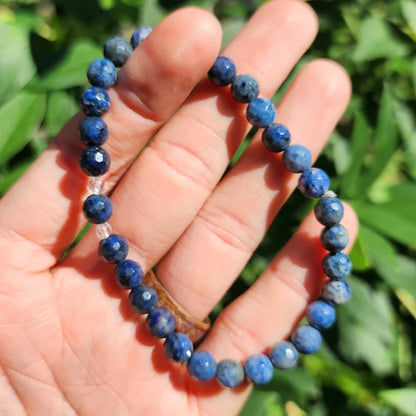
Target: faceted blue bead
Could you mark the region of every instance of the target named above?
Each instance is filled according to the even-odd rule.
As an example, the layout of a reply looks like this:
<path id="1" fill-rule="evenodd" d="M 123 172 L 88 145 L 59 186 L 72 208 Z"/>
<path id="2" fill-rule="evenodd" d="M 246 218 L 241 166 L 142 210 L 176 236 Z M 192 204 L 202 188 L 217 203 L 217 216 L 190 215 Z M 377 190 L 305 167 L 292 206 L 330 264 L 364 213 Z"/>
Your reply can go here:
<path id="1" fill-rule="evenodd" d="M 264 98 L 256 98 L 249 103 L 246 110 L 246 116 L 248 121 L 254 126 L 259 128 L 266 127 L 272 123 L 275 117 L 275 107 L 272 101 L 268 99 Z"/>
<path id="2" fill-rule="evenodd" d="M 316 352 L 320 347 L 322 340 L 320 332 L 316 329 L 311 326 L 303 325 L 304 326 L 299 326 L 293 331 L 291 335 L 291 339 L 297 350 L 303 354 L 312 354 Z"/>
<path id="3" fill-rule="evenodd" d="M 139 313 L 144 314 L 151 312 L 156 306 L 158 301 L 158 297 L 157 292 L 152 286 L 144 285 L 139 285 L 132 290 L 129 295 L 129 301 L 131 306 Z"/>
<path id="4" fill-rule="evenodd" d="M 106 42 L 104 46 L 104 54 L 105 58 L 109 59 L 117 68 L 123 66 L 133 51 L 132 47 L 129 42 L 122 38 L 118 37 L 113 37 Z"/>
<path id="5" fill-rule="evenodd" d="M 126 259 L 128 251 L 128 244 L 126 240 L 121 236 L 117 234 L 112 234 L 99 242 L 99 254 L 101 258 L 105 261 L 109 263 L 115 264 L 120 262 Z"/>
<path id="6" fill-rule="evenodd" d="M 91 195 L 84 201 L 83 208 L 83 213 L 86 218 L 90 223 L 99 224 L 106 222 L 111 216 L 113 211 L 113 206 L 111 200 L 107 196 L 99 194 L 100 195 Z"/>
<path id="7" fill-rule="evenodd" d="M 146 326 L 149 333 L 158 338 L 164 338 L 173 333 L 175 328 L 176 324 L 175 318 L 173 314 L 169 309 L 163 308 L 158 308 L 152 310 L 147 317 L 146 322 Z"/>
<path id="8" fill-rule="evenodd" d="M 351 273 L 352 267 L 352 263 L 348 255 L 339 251 L 338 253 L 330 253 L 325 256 L 322 261 L 322 268 L 324 272 L 329 278 L 334 279 L 342 279 L 346 277 Z"/>
<path id="9" fill-rule="evenodd" d="M 268 151 L 275 152 L 280 152 L 285 150 L 289 147 L 291 138 L 290 132 L 286 127 L 281 124 L 277 123 L 272 123 L 266 128 L 264 130 L 262 134 L 262 141 L 264 146 Z"/>
<path id="10" fill-rule="evenodd" d="M 214 85 L 223 86 L 229 85 L 235 77 L 236 73 L 236 68 L 234 62 L 230 59 L 224 56 L 219 56 L 216 60 L 211 68 L 208 73 L 208 77 Z"/>
<path id="11" fill-rule="evenodd" d="M 274 367 L 278 369 L 283 369 L 283 370 L 295 367 L 298 361 L 298 353 L 294 345 L 290 342 L 286 341 L 282 341 L 274 345 L 271 349 L 269 353 L 269 357 Z"/>
<path id="12" fill-rule="evenodd" d="M 328 227 L 336 224 L 340 222 L 343 217 L 344 212 L 344 208 L 342 203 L 339 199 L 334 197 L 330 197 L 326 198 L 324 197 L 319 200 L 314 209 L 315 215 L 318 221 L 322 224 Z"/>
<path id="13" fill-rule="evenodd" d="M 142 269 L 138 263 L 130 259 L 126 259 L 118 264 L 115 268 L 114 274 L 117 284 L 123 288 L 132 289 L 140 285 L 143 277 L 143 273 Z"/>
<path id="14" fill-rule="evenodd" d="M 254 99 L 258 97 L 259 91 L 259 85 L 257 81 L 252 76 L 248 75 L 237 75 L 231 85 L 231 93 L 234 98 L 239 102 L 244 103 L 248 103 Z"/>
<path id="15" fill-rule="evenodd" d="M 164 343 L 163 349 L 166 357 L 171 360 L 182 363 L 188 361 L 192 355 L 193 351 L 193 344 L 189 337 L 185 334 L 180 332 L 174 332 L 167 337 Z"/>
<path id="16" fill-rule="evenodd" d="M 347 245 L 349 241 L 349 237 L 348 232 L 342 224 L 337 224 L 331 227 L 326 227 L 322 232 L 320 238 L 321 243 L 324 248 L 332 252 L 338 252 L 344 249 Z"/>
<path id="17" fill-rule="evenodd" d="M 310 168 L 305 170 L 299 178 L 298 185 L 298 189 L 306 196 L 310 198 L 319 198 L 323 196 L 329 189 L 330 185 L 330 180 L 326 172 L 321 169 L 317 168 Z"/>
<path id="18" fill-rule="evenodd" d="M 341 279 L 342 280 L 329 280 L 324 283 L 322 290 L 322 298 L 332 305 L 337 306 L 341 305 L 347 302 L 351 296 L 351 291 L 349 286 L 346 281 Z"/>
<path id="19" fill-rule="evenodd" d="M 111 88 L 115 84 L 117 80 L 117 71 L 114 65 L 110 60 L 101 58 L 92 62 L 89 67 L 87 73 L 87 77 L 91 85 L 107 89 Z"/>
<path id="20" fill-rule="evenodd" d="M 82 142 L 88 146 L 99 146 L 106 142 L 108 138 L 109 134 L 108 128 L 105 122 L 101 118 L 97 117 L 88 117 L 81 123 L 79 129 Z"/>
<path id="21" fill-rule="evenodd" d="M 190 375 L 194 378 L 200 381 L 207 381 L 211 379 L 215 376 L 217 365 L 215 360 L 213 356 L 209 352 L 203 351 L 195 351 L 187 363 L 187 370 Z"/>
<path id="22" fill-rule="evenodd" d="M 100 116 L 107 112 L 110 107 L 110 98 L 107 92 L 103 88 L 99 87 L 90 87 L 83 92 L 80 99 L 80 104 L 83 111 L 87 116 Z"/>
<path id="23" fill-rule="evenodd" d="M 248 380 L 255 384 L 266 384 L 272 379 L 273 375 L 273 366 L 270 360 L 266 355 L 262 354 L 251 355 L 245 362 L 244 365 L 245 374 Z"/>
<path id="24" fill-rule="evenodd" d="M 227 387 L 233 388 L 239 386 L 244 380 L 244 370 L 242 365 L 237 361 L 230 359 L 225 359 L 220 361 L 217 365 L 216 376 L 217 380 L 222 386 Z"/>
<path id="25" fill-rule="evenodd" d="M 336 319 L 336 314 L 335 310 L 331 305 L 326 302 L 320 301 L 315 301 L 309 305 L 306 312 L 306 316 L 308 321 L 310 325 L 319 330 L 327 329 L 333 325 Z"/>
<path id="26" fill-rule="evenodd" d="M 310 151 L 305 146 L 299 145 L 290 145 L 285 151 L 283 155 L 283 163 L 286 169 L 291 172 L 298 173 L 303 172 L 311 166 L 312 160 L 312 156 Z"/>
<path id="27" fill-rule="evenodd" d="M 133 34 L 130 41 L 132 48 L 134 49 L 148 37 L 152 31 L 152 27 L 148 26 L 145 26 L 138 28 Z"/>
<path id="28" fill-rule="evenodd" d="M 101 176 L 109 170 L 111 161 L 109 155 L 103 148 L 94 146 L 85 149 L 82 153 L 80 157 L 80 166 L 82 170 L 86 175 L 93 176 Z"/>

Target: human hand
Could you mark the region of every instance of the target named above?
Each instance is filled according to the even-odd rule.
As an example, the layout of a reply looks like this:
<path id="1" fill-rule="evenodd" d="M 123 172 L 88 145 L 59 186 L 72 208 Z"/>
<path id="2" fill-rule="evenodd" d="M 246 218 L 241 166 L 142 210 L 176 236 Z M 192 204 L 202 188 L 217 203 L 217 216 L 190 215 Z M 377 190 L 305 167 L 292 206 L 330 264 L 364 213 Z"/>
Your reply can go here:
<path id="1" fill-rule="evenodd" d="M 106 179 L 107 190 L 112 192 L 114 213 L 110 221 L 114 231 L 129 239 L 129 257 L 139 262 L 146 272 L 158 262 L 156 273 L 168 292 L 191 314 L 204 319 L 239 274 L 283 204 L 296 186 L 298 175 L 290 174 L 281 165 L 281 156 L 265 151 L 258 132 L 237 164 L 220 180 L 229 162 L 249 128 L 244 115 L 245 106 L 235 102 L 227 90 L 210 85 L 205 76 L 219 52 L 221 32 L 218 22 L 209 14 L 193 7 L 176 11 L 157 26 L 147 40 L 137 48 L 123 68 L 117 86 L 110 90 L 111 111 L 103 117 L 110 129 L 110 139 L 105 145 L 113 161 Z M 79 170 L 79 156 L 84 147 L 77 138 L 81 115 L 77 115 L 64 127 L 59 136 L 0 202 L 1 293 L 0 298 L 0 415 L 125 415 L 129 414 L 174 415 L 236 415 L 250 392 L 248 383 L 236 390 L 223 389 L 214 381 L 199 384 L 188 376 L 185 368 L 164 359 L 161 343 L 146 332 L 143 318 L 128 306 L 128 293 L 114 284 L 113 267 L 97 257 L 97 238 L 92 228 L 64 259 L 60 258 L 86 222 L 81 214 L 88 178 Z M 323 278 L 320 262 L 324 252 L 319 243 L 320 226 L 311 213 L 251 289 L 224 310 L 203 342 L 203 348 L 213 353 L 217 360 L 227 357 L 241 360 L 286 337 L 302 315 L 308 302 L 319 295 Z M 304 2 L 283 0 L 264 5 L 222 53 L 235 61 L 238 72 L 252 74 L 259 82 L 262 96 L 271 96 L 310 44 L 317 32 L 316 16 Z M 316 158 L 344 110 L 350 96 L 350 82 L 344 71 L 334 62 L 316 60 L 302 69 L 277 109 L 277 120 L 289 127 L 294 143 L 305 144 Z M 347 206 L 343 222 L 354 241 L 358 221 Z M 157 134 L 133 164 L 135 157 L 159 128 Z"/>

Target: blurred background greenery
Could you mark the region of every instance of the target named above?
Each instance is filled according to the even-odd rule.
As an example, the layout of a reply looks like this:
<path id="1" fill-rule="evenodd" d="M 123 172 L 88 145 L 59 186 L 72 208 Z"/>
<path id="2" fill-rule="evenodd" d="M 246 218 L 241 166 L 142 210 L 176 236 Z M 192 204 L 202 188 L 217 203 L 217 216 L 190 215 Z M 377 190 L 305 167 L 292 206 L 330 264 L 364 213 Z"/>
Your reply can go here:
<path id="1" fill-rule="evenodd" d="M 319 15 L 320 31 L 317 40 L 275 97 L 277 102 L 300 67 L 313 58 L 326 56 L 343 64 L 353 80 L 354 92 L 349 108 L 318 162 L 335 178 L 333 188 L 354 206 L 361 220 L 360 234 L 351 254 L 354 264 L 354 274 L 349 279 L 353 292 L 352 300 L 339 310 L 338 324 L 326 334 L 324 346 L 316 356 L 305 357 L 300 367 L 292 371 L 276 373 L 273 382 L 263 388 L 256 388 L 242 412 L 242 416 L 355 415 L 416 415 L 416 324 L 416 46 L 416 2 L 412 0 L 318 0 L 309 2 Z M 77 111 L 80 92 L 86 85 L 86 69 L 92 60 L 101 55 L 101 45 L 111 34 L 130 35 L 138 25 L 154 25 L 173 9 L 186 4 L 198 5 L 214 12 L 222 22 L 225 45 L 263 1 L 253 0 L 0 0 L 0 194 L 4 193 L 46 147 L 69 117 Z M 214 311 L 213 316 L 253 282 L 279 247 L 290 237 L 300 220 L 312 205 L 295 193 L 277 220 L 237 282 Z"/>

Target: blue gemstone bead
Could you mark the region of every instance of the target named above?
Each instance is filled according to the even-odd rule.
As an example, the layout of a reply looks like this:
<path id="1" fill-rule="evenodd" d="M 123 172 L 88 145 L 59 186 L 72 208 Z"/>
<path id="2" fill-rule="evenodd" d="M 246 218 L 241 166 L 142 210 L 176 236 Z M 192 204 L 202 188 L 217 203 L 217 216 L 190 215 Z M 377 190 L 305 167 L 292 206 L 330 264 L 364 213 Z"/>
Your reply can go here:
<path id="1" fill-rule="evenodd" d="M 220 361 L 217 365 L 216 376 L 217 380 L 222 386 L 227 387 L 233 388 L 239 386 L 244 380 L 244 370 L 242 365 L 237 361 L 230 359 L 225 359 Z"/>
<path id="2" fill-rule="evenodd" d="M 325 228 L 322 232 L 320 238 L 321 243 L 324 248 L 332 252 L 338 252 L 344 249 L 347 245 L 349 241 L 349 237 L 348 232 L 345 227 L 340 224 L 333 225 L 335 226 Z"/>
<path id="3" fill-rule="evenodd" d="M 264 98 L 256 98 L 249 103 L 246 110 L 246 116 L 248 121 L 254 126 L 259 128 L 266 127 L 272 123 L 275 117 L 275 107 L 272 101 L 268 99 Z"/>
<path id="4" fill-rule="evenodd" d="M 298 173 L 303 172 L 311 166 L 312 160 L 312 156 L 310 151 L 305 146 L 299 145 L 290 145 L 285 151 L 283 155 L 283 163 L 286 169 L 291 172 Z"/>
<path id="5" fill-rule="evenodd" d="M 91 85 L 102 88 L 107 89 L 111 88 L 115 84 L 117 80 L 117 71 L 114 65 L 110 60 L 101 58 L 92 62 L 89 67 L 87 73 L 87 77 Z"/>
<path id="6" fill-rule="evenodd" d="M 84 201 L 83 208 L 83 212 L 85 217 L 90 223 L 99 224 L 106 222 L 111 216 L 113 211 L 113 206 L 111 200 L 107 196 L 103 195 L 91 195 Z"/>
<path id="7" fill-rule="evenodd" d="M 289 130 L 284 125 L 277 123 L 272 123 L 266 128 L 264 130 L 262 134 L 262 141 L 264 146 L 268 151 L 273 152 L 280 152 L 285 150 L 289 147 L 290 143 L 291 137 Z"/>
<path id="8" fill-rule="evenodd" d="M 151 312 L 156 306 L 158 301 L 158 297 L 157 292 L 152 286 L 144 285 L 139 285 L 132 290 L 129 295 L 129 301 L 131 306 L 139 313 L 144 314 Z"/>
<path id="9" fill-rule="evenodd" d="M 272 363 L 275 368 L 285 370 L 293 367 L 297 365 L 298 359 L 298 353 L 295 347 L 291 342 L 287 341 L 283 341 L 274 345 L 271 349 L 269 353 L 269 357 Z"/>
<path id="10" fill-rule="evenodd" d="M 200 381 L 207 381 L 211 379 L 215 376 L 217 365 L 215 360 L 213 356 L 209 352 L 203 351 L 195 351 L 187 363 L 187 370 L 190 375 L 194 378 Z"/>
<path id="11" fill-rule="evenodd" d="M 234 62 L 230 59 L 224 56 L 219 56 L 216 60 L 211 68 L 208 73 L 208 77 L 213 84 L 220 86 L 225 86 L 230 84 L 234 80 L 236 73 L 236 68 Z"/>
<path id="12" fill-rule="evenodd" d="M 115 268 L 114 274 L 116 282 L 123 288 L 132 289 L 140 285 L 143 277 L 143 273 L 142 269 L 138 263 L 132 260 L 127 259 L 119 263 Z"/>
<path id="13" fill-rule="evenodd" d="M 270 360 L 266 355 L 262 354 L 251 355 L 245 362 L 244 365 L 245 374 L 248 380 L 255 384 L 266 384 L 272 379 L 273 375 L 273 366 Z"/>
<path id="14" fill-rule="evenodd" d="M 152 31 L 152 27 L 148 26 L 145 26 L 138 28 L 133 34 L 130 41 L 132 48 L 134 49 L 148 37 Z"/>
<path id="15" fill-rule="evenodd" d="M 182 363 L 188 361 L 192 355 L 193 351 L 193 344 L 189 337 L 185 334 L 180 332 L 174 332 L 167 337 L 164 343 L 163 349 L 166 357 L 171 360 Z"/>
<path id="16" fill-rule="evenodd" d="M 341 305 L 347 302 L 351 296 L 351 291 L 349 286 L 346 281 L 341 279 L 342 280 L 329 280 L 324 283 L 322 290 L 322 298 L 332 305 L 337 306 Z"/>
<path id="17" fill-rule="evenodd" d="M 298 185 L 299 190 L 306 196 L 310 198 L 319 198 L 323 196 L 329 189 L 330 185 L 330 180 L 326 172 L 318 168 L 310 168 L 305 170 L 299 178 Z"/>
<path id="18" fill-rule="evenodd" d="M 352 267 L 352 263 L 348 255 L 339 251 L 338 253 L 330 253 L 325 256 L 322 261 L 322 268 L 325 274 L 332 279 L 342 279 L 346 277 L 351 273 Z"/>
<path id="19" fill-rule="evenodd" d="M 249 75 L 238 75 L 233 81 L 231 85 L 231 93 L 234 98 L 239 102 L 244 103 L 248 103 L 254 99 L 258 97 L 259 91 L 259 85 L 256 79 Z"/>
<path id="20" fill-rule="evenodd" d="M 314 209 L 315 215 L 318 221 L 322 224 L 328 227 L 336 224 L 340 222 L 343 217 L 344 212 L 344 208 L 342 202 L 338 198 L 332 197 L 326 198 L 321 198 L 316 205 Z"/>
<path id="21" fill-rule="evenodd" d="M 309 305 L 306 312 L 306 316 L 308 321 L 310 325 L 319 330 L 327 329 L 333 325 L 336 319 L 336 314 L 335 310 L 331 305 L 326 302 L 322 301 L 315 301 Z"/>
<path id="22" fill-rule="evenodd" d="M 133 51 L 132 47 L 129 42 L 122 38 L 118 37 L 113 37 L 106 42 L 104 46 L 104 54 L 105 58 L 109 59 L 117 68 L 123 66 Z"/>
<path id="23" fill-rule="evenodd" d="M 146 320 L 146 326 L 149 333 L 158 338 L 164 338 L 173 333 L 175 328 L 176 324 L 175 318 L 173 314 L 169 309 L 163 308 L 157 308 L 150 312 Z"/>
<path id="24" fill-rule="evenodd" d="M 109 170 L 111 161 L 108 153 L 102 148 L 93 146 L 85 149 L 82 153 L 80 159 L 80 166 L 82 170 L 86 175 L 93 176 L 100 176 L 104 174 Z"/>
<path id="25" fill-rule="evenodd" d="M 117 234 L 112 234 L 99 242 L 99 254 L 101 258 L 105 261 L 109 263 L 115 264 L 120 262 L 126 259 L 128 251 L 128 244 L 126 240 L 121 236 Z"/>
<path id="26" fill-rule="evenodd" d="M 87 116 L 101 116 L 109 110 L 110 106 L 110 98 L 107 92 L 103 88 L 99 87 L 90 87 L 84 91 L 80 99 L 80 104 L 83 111 Z"/>
<path id="27" fill-rule="evenodd" d="M 88 146 L 99 146 L 106 142 L 108 138 L 109 134 L 108 128 L 105 122 L 101 118 L 97 117 L 88 117 L 81 123 L 79 129 L 82 142 Z"/>
<path id="28" fill-rule="evenodd" d="M 312 327 L 307 325 L 297 327 L 291 334 L 291 339 L 297 350 L 303 354 L 312 354 L 316 352 L 320 347 L 322 340 L 320 332 L 316 329 Z"/>

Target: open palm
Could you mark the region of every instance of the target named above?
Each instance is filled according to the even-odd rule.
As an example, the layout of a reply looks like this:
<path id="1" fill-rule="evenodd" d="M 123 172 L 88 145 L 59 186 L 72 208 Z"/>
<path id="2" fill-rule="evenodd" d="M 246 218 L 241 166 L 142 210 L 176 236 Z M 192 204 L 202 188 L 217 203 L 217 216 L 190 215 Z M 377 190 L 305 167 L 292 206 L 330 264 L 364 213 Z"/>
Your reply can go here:
<path id="1" fill-rule="evenodd" d="M 235 102 L 227 89 L 212 86 L 204 76 L 219 52 L 221 29 L 211 14 L 193 7 L 176 11 L 157 26 L 147 40 L 137 48 L 121 71 L 117 86 L 110 91 L 112 109 L 104 118 L 110 128 L 110 138 L 105 146 L 113 159 L 105 190 L 111 192 L 115 212 L 110 221 L 114 230 L 129 240 L 129 257 L 139 262 L 146 272 L 158 262 L 157 275 L 169 292 L 189 313 L 203 319 L 240 273 L 282 205 L 296 186 L 297 177 L 283 170 L 281 156 L 266 152 L 257 133 L 238 163 L 221 179 L 231 158 L 249 128 L 244 116 L 244 106 Z M 85 223 L 81 213 L 87 182 L 77 163 L 83 147 L 76 135 L 82 115 L 77 115 L 64 127 L 59 136 L 0 202 L 0 279 L 0 415 L 201 415 L 236 415 L 251 389 L 247 384 L 234 391 L 223 389 L 216 382 L 200 383 L 191 380 L 184 367 L 165 360 L 160 343 L 145 332 L 144 319 L 128 306 L 128 293 L 114 284 L 112 265 L 102 263 L 97 254 L 97 238 L 92 228 L 63 260 L 63 254 Z M 309 300 L 319 295 L 322 279 L 319 262 L 324 252 L 319 243 L 320 226 L 310 214 L 283 250 L 276 257 L 251 289 L 225 309 L 204 341 L 203 348 L 212 352 L 217 360 L 227 357 L 240 360 L 287 336 L 301 316 Z M 304 2 L 282 0 L 266 4 L 257 12 L 223 52 L 236 62 L 239 73 L 249 73 L 258 79 L 262 96 L 271 96 L 313 40 L 317 29 L 316 16 Z M 348 103 L 351 85 L 344 71 L 334 62 L 318 60 L 305 65 L 277 109 L 277 119 L 291 129 L 293 142 L 308 145 L 315 159 Z M 348 208 L 343 221 L 354 239 L 357 219 Z M 135 161 L 136 157 L 153 134 L 154 138 Z"/>

